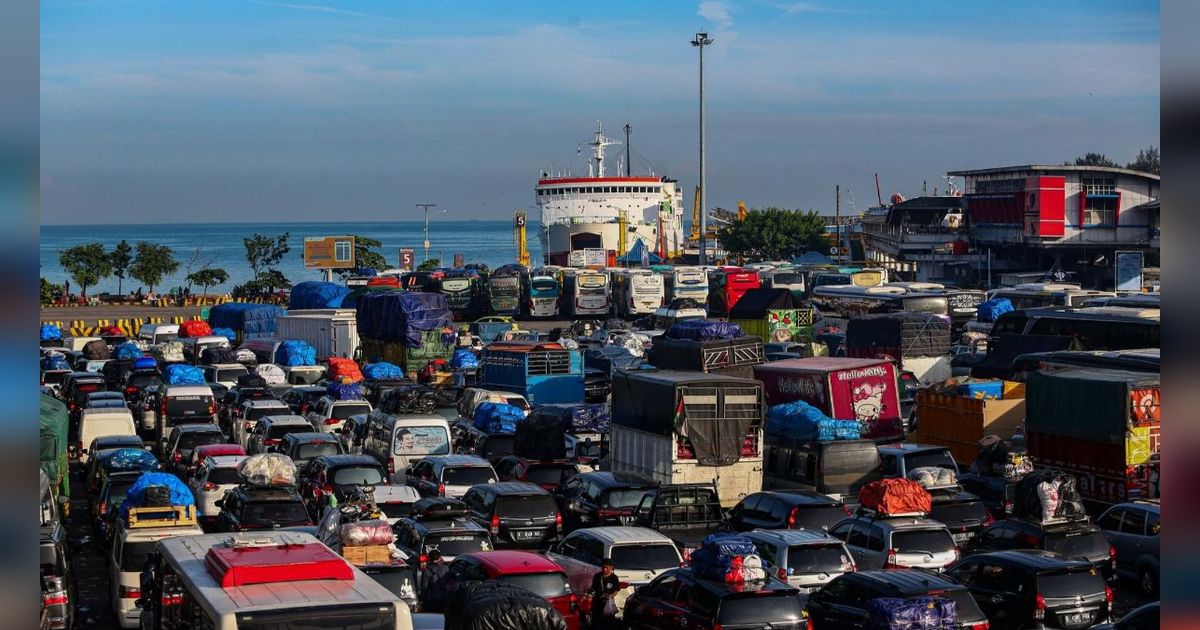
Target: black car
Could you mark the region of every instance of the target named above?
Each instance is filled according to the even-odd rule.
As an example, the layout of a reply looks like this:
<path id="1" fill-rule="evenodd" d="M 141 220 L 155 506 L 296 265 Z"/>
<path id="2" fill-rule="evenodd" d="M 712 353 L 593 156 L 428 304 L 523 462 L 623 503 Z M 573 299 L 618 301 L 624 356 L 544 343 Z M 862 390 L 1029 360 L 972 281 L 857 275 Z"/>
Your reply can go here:
<path id="1" fill-rule="evenodd" d="M 645 495 L 653 493 L 659 484 L 646 477 L 630 473 L 591 472 L 576 475 L 563 484 L 555 496 L 563 515 L 565 528 L 570 531 L 584 527 L 608 525 L 631 525 L 635 520 L 635 511 Z"/>
<path id="2" fill-rule="evenodd" d="M 117 472 L 104 475 L 99 490 L 95 496 L 94 504 L 91 508 L 92 524 L 98 537 L 106 544 L 111 543 L 112 534 L 115 528 L 115 520 L 128 490 L 143 473 L 139 471 L 133 472 Z"/>
<path id="3" fill-rule="evenodd" d="M 1111 616 L 1113 593 L 1097 570 L 1087 561 L 1069 559 L 1059 554 L 1037 550 L 1020 550 L 988 553 L 969 557 L 948 569 L 947 574 L 967 586 L 988 619 L 992 628 L 1003 629 L 1036 626 L 1046 628 L 1081 628 L 1108 621 Z"/>
<path id="4" fill-rule="evenodd" d="M 287 404 L 294 414 L 304 416 L 308 413 L 310 406 L 322 397 L 328 395 L 327 388 L 322 386 L 308 385 L 291 388 L 279 398 L 281 401 Z"/>
<path id="5" fill-rule="evenodd" d="M 1017 481 L 991 475 L 983 475 L 972 472 L 967 472 L 959 474 L 958 479 L 959 486 L 965 491 L 976 495 L 984 504 L 996 520 L 1009 518 L 1012 512 Z"/>
<path id="6" fill-rule="evenodd" d="M 755 493 L 747 496 L 729 511 L 729 523 L 732 529 L 742 532 L 754 529 L 789 529 L 802 528 L 826 530 L 851 514 L 849 508 L 842 502 L 816 492 L 801 490 L 782 490 Z"/>
<path id="7" fill-rule="evenodd" d="M 326 506 L 334 506 L 348 499 L 350 495 L 365 486 L 373 486 L 386 483 L 386 471 L 376 459 L 368 455 L 357 455 L 337 454 L 320 456 L 310 461 L 300 473 L 299 488 L 309 515 L 315 521 L 319 520 L 324 513 Z"/>
<path id="8" fill-rule="evenodd" d="M 235 387 L 227 390 L 219 405 L 219 424 L 230 436 L 234 435 L 232 422 L 240 419 L 242 405 L 246 400 L 271 399 L 276 399 L 270 390 L 262 387 Z"/>
<path id="9" fill-rule="evenodd" d="M 775 630 L 804 630 L 807 626 L 803 603 L 796 588 L 775 579 L 735 584 L 700 578 L 687 569 L 670 569 L 634 592 L 625 602 L 624 621 L 629 627 L 674 630 L 680 628 L 703 629 L 730 628 L 771 628 Z"/>
<path id="10" fill-rule="evenodd" d="M 298 493 L 294 488 L 260 488 L 243 485 L 227 492 L 223 498 L 217 501 L 217 505 L 221 510 L 212 529 L 213 532 L 239 532 L 313 525 Z"/>
<path id="11" fill-rule="evenodd" d="M 980 532 L 969 548 L 970 554 L 1019 549 L 1038 549 L 1055 552 L 1070 558 L 1086 560 L 1098 569 L 1109 582 L 1114 579 L 1115 551 L 1100 529 L 1086 520 L 1046 524 L 1026 519 L 1005 519 L 997 522 Z"/>
<path id="12" fill-rule="evenodd" d="M 1114 623 L 1096 625 L 1090 630 L 1160 630 L 1160 602 L 1156 601 L 1141 606 L 1130 612 Z"/>
<path id="13" fill-rule="evenodd" d="M 183 477 L 192 452 L 197 446 L 228 443 L 228 441 L 219 427 L 215 424 L 207 422 L 177 425 L 172 429 L 165 446 L 165 466 L 167 470 Z"/>
<path id="14" fill-rule="evenodd" d="M 469 517 L 466 506 L 457 499 L 434 497 L 417 501 L 413 506 L 411 515 L 398 519 L 392 527 L 396 537 L 395 545 L 416 560 L 418 567 L 423 570 L 429 551 L 437 549 L 447 563 L 459 555 L 472 552 L 493 550 L 493 540 L 490 532 Z"/>
<path id="15" fill-rule="evenodd" d="M 489 529 L 497 548 L 546 548 L 562 535 L 562 517 L 552 496 L 540 486 L 526 482 L 510 481 L 497 483 L 476 485 L 469 489 L 462 499 L 472 519 Z"/>
<path id="16" fill-rule="evenodd" d="M 893 569 L 844 573 L 810 596 L 806 605 L 813 628 L 862 628 L 868 617 L 868 601 L 878 598 L 893 598 L 908 599 L 916 597 L 935 596 L 952 600 L 956 605 L 958 629 L 985 628 L 989 623 L 967 587 L 936 573 L 909 569 Z"/>
<path id="17" fill-rule="evenodd" d="M 974 494 L 957 490 L 942 491 L 932 490 L 932 508 L 928 518 L 944 523 L 952 534 L 956 545 L 962 546 L 970 542 L 985 528 L 995 522 L 986 505 Z"/>
<path id="18" fill-rule="evenodd" d="M 303 471 L 310 462 L 318 457 L 344 454 L 345 450 L 337 434 L 322 432 L 297 432 L 284 435 L 278 445 L 274 447 L 274 452 L 286 455 L 293 460 L 297 470 Z"/>

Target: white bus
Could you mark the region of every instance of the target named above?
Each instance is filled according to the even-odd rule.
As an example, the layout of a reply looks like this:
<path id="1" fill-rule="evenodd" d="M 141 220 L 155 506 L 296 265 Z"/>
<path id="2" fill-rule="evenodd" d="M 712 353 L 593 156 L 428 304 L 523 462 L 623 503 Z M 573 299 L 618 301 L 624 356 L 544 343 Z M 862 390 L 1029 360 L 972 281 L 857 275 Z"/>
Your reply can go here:
<path id="1" fill-rule="evenodd" d="M 306 532 L 271 532 L 235 534 L 213 534 L 165 539 L 159 544 L 154 555 L 141 627 L 165 630 L 281 630 L 295 628 L 354 628 L 358 630 L 413 630 L 410 609 L 400 598 Z"/>
<path id="2" fill-rule="evenodd" d="M 702 305 L 707 304 L 709 290 L 707 273 L 704 269 L 697 267 L 678 267 L 664 274 L 664 286 L 666 299 L 669 305 L 673 300 L 684 298 L 691 299 Z"/>
<path id="3" fill-rule="evenodd" d="M 616 316 L 624 318 L 633 315 L 645 315 L 653 313 L 664 304 L 664 285 L 663 276 L 650 270 L 618 270 L 613 275 L 613 301 Z"/>
<path id="4" fill-rule="evenodd" d="M 603 271 L 565 269 L 563 275 L 561 307 L 564 315 L 569 317 L 588 316 L 604 316 L 610 313 L 611 307 L 610 283 L 609 276 Z"/>

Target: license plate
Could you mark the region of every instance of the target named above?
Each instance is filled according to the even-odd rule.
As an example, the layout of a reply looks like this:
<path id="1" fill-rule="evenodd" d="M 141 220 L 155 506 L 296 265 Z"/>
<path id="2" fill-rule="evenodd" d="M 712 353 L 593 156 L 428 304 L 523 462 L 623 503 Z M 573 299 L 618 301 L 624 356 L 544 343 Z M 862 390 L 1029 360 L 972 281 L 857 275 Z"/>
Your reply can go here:
<path id="1" fill-rule="evenodd" d="M 968 541 L 970 538 L 970 533 L 956 533 L 952 535 L 953 539 L 956 543 Z"/>
<path id="2" fill-rule="evenodd" d="M 619 516 L 619 522 L 623 525 L 630 525 L 634 524 L 634 516 Z"/>
<path id="3" fill-rule="evenodd" d="M 518 539 L 523 540 L 528 540 L 537 538 L 541 533 L 537 531 L 516 531 L 514 536 Z"/>
<path id="4" fill-rule="evenodd" d="M 1074 614 L 1069 614 L 1061 616 L 1064 625 L 1073 626 L 1081 626 L 1090 623 L 1092 615 L 1084 613 L 1076 613 Z"/>

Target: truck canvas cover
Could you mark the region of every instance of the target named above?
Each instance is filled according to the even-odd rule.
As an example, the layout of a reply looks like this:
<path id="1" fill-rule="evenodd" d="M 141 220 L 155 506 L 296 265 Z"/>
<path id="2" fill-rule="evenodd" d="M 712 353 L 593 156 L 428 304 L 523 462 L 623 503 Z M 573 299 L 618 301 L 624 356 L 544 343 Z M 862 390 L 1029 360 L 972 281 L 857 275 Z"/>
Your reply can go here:
<path id="1" fill-rule="evenodd" d="M 393 290 L 366 294 L 359 297 L 356 304 L 356 319 L 360 336 L 387 342 L 401 343 L 410 348 L 420 347 L 422 343 L 422 332 L 441 329 L 451 324 L 452 318 L 444 295 L 437 293 L 406 292 Z"/>
<path id="2" fill-rule="evenodd" d="M 343 298 L 351 292 L 347 286 L 330 282 L 306 281 L 295 284 L 290 291 L 288 309 L 293 310 L 342 308 Z"/>
<path id="3" fill-rule="evenodd" d="M 1103 443 L 1123 444 L 1130 427 L 1155 425 L 1159 423 L 1159 401 L 1160 379 L 1158 374 L 1089 368 L 1033 372 L 1028 375 L 1026 386 L 1026 430 Z"/>
<path id="4" fill-rule="evenodd" d="M 950 351 L 951 339 L 949 322 L 936 315 L 924 313 L 890 313 L 851 318 L 847 323 L 846 336 L 846 356 L 874 358 L 885 354 L 896 359 L 910 357 L 947 355 Z"/>
<path id="5" fill-rule="evenodd" d="M 697 460 L 704 465 L 726 465 L 737 462 L 741 456 L 741 445 L 753 425 L 761 425 L 764 415 L 762 385 L 757 380 L 692 372 L 646 370 L 633 372 L 616 372 L 612 380 L 612 423 L 666 436 L 680 435 L 689 438 Z"/>
<path id="6" fill-rule="evenodd" d="M 1020 355 L 1039 352 L 1051 352 L 1063 350 L 1076 349 L 1074 339 L 1066 336 L 1040 335 L 1004 334 L 997 337 L 993 342 L 989 343 L 988 352 L 984 359 L 972 367 L 971 376 L 978 378 L 1010 378 L 1014 371 L 1014 362 Z"/>
<path id="7" fill-rule="evenodd" d="M 271 337 L 275 330 L 275 319 L 286 311 L 280 307 L 273 305 L 238 302 L 231 302 L 214 306 L 209 311 L 208 322 L 212 328 L 226 328 L 237 331 L 242 331 L 244 337 L 249 338 Z"/>

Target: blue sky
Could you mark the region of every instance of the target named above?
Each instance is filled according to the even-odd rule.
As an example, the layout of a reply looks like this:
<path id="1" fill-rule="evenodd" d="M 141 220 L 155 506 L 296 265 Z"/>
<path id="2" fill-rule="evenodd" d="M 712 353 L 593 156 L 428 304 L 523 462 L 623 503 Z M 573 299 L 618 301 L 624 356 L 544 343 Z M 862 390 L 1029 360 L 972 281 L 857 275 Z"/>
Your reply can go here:
<path id="1" fill-rule="evenodd" d="M 842 185 L 844 207 L 874 204 L 874 173 L 880 173 L 884 196 L 940 186 L 946 170 L 1030 163 L 1056 163 L 1093 150 L 1123 162 L 1159 139 L 1159 3 L 1142 1 L 871 2 L 708 0 L 701 2 L 363 2 L 243 0 L 46 1 L 41 4 L 42 223 L 111 221 L 407 220 L 419 217 L 415 203 L 437 203 L 458 218 L 502 218 L 533 202 L 533 184 L 541 169 L 584 169 L 576 149 L 601 119 L 613 137 L 626 122 L 633 127 L 634 170 L 675 176 L 689 192 L 697 180 L 697 53 L 687 42 L 701 29 L 716 41 L 705 51 L 709 205 L 832 209 L 835 183 Z"/>

